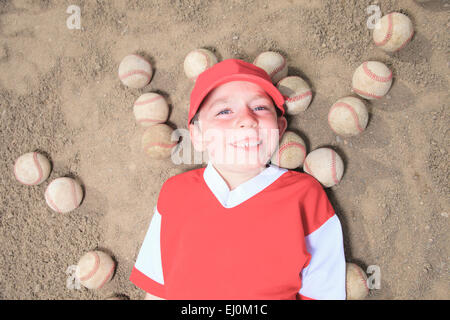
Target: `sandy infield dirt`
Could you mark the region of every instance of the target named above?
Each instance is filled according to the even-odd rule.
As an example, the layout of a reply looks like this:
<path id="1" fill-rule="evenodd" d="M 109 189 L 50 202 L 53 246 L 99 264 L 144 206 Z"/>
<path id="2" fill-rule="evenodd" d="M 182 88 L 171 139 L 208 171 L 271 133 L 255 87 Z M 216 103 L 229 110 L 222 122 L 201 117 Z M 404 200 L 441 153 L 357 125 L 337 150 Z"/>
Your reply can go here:
<path id="1" fill-rule="evenodd" d="M 170 107 L 168 124 L 174 128 L 186 128 L 189 98 L 192 85 L 183 72 L 183 61 L 188 52 L 196 48 L 210 48 L 220 60 L 238 58 L 251 62 L 260 52 L 272 50 L 282 53 L 287 59 L 290 75 L 301 75 L 313 88 L 313 101 L 302 115 L 288 117 L 288 129 L 298 133 L 306 142 L 308 151 L 325 146 L 333 147 L 345 161 L 345 171 L 341 184 L 326 191 L 343 226 L 346 259 L 366 269 L 370 265 L 380 266 L 382 287 L 371 292 L 369 299 L 449 299 L 449 142 L 449 49 L 450 1 L 369 0 L 325 1 L 210 1 L 196 0 L 118 1 L 82 0 L 64 1 L 0 0 L 0 275 L 0 299 L 102 299 L 120 293 L 134 300 L 144 296 L 128 279 L 148 227 L 161 186 L 170 176 L 203 166 L 199 164 L 176 165 L 169 160 L 152 160 L 141 151 L 140 142 L 143 129 L 137 125 L 132 111 L 134 101 L 144 92 L 158 92 L 166 98 Z M 370 117 L 366 131 L 357 137 L 339 138 L 328 128 L 327 115 L 330 107 L 339 98 L 350 94 L 353 71 L 365 60 L 376 60 L 386 63 L 394 72 L 393 88 L 382 100 L 367 102 Z M 371 4 L 379 4 L 383 15 L 393 11 L 403 12 L 411 18 L 416 32 L 411 43 L 397 54 L 387 54 L 375 46 L 366 23 L 369 16 L 365 10 Z M 66 285 L 67 271 L 86 251 L 102 249 L 114 257 L 117 267 L 113 280 L 97 291 L 69 289 Z M 75 177 L 83 186 L 86 195 L 79 209 L 65 214 L 54 213 L 45 203 L 44 190 L 51 180 L 62 176 Z M 16 181 L 13 171 L 14 162 L 22 153 L 39 150 L 52 161 L 52 171 L 48 180 L 37 186 L 25 186 Z M 122 57 L 136 52 L 150 60 L 154 67 L 152 82 L 142 90 L 123 87 L 116 74 Z M 66 8 L 72 4 L 81 8 L 81 29 L 68 29 Z"/>

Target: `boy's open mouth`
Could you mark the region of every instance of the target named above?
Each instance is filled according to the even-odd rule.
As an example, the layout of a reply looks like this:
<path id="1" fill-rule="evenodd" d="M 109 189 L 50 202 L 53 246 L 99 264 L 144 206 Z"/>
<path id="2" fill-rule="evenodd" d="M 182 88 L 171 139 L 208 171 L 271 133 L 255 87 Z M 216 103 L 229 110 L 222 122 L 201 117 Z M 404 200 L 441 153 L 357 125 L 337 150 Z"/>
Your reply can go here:
<path id="1" fill-rule="evenodd" d="M 244 139 L 239 141 L 231 143 L 230 144 L 230 145 L 236 148 L 244 149 L 246 150 L 255 149 L 259 147 L 262 143 L 262 140 L 254 139 Z"/>

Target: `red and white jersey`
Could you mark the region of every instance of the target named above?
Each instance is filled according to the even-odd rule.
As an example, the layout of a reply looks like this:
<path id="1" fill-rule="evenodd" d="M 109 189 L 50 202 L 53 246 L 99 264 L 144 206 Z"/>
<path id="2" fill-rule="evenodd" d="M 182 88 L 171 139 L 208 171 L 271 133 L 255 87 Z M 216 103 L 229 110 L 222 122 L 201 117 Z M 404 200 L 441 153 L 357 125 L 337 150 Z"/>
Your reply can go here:
<path id="1" fill-rule="evenodd" d="M 345 262 L 341 224 L 320 183 L 310 175 L 270 165 L 259 174 L 230 191 L 226 183 L 209 161 L 205 168 L 195 169 L 169 178 L 162 186 L 151 222 L 130 277 L 134 284 L 150 294 L 166 299 L 242 300 L 277 299 L 345 299 Z"/>

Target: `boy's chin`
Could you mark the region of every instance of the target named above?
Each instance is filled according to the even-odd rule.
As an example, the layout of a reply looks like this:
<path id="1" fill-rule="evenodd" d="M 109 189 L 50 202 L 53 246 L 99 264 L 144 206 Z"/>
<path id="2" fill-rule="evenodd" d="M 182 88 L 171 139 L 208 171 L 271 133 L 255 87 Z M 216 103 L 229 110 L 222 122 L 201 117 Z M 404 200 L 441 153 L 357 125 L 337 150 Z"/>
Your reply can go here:
<path id="1" fill-rule="evenodd" d="M 221 153 L 215 154 L 215 150 L 209 153 L 209 158 L 213 164 L 227 170 L 227 171 L 242 172 L 254 171 L 262 168 L 266 168 L 270 158 L 264 150 L 258 150 L 258 152 L 249 152 L 229 153 L 219 154 Z"/>
<path id="2" fill-rule="evenodd" d="M 244 159 L 236 161 L 230 162 L 232 161 L 223 162 L 225 161 L 215 161 L 215 159 L 211 159 L 211 162 L 217 166 L 228 171 L 237 172 L 248 173 L 248 172 L 266 168 L 269 161 L 270 160 L 262 161 L 258 159 L 248 159 L 244 160 Z"/>

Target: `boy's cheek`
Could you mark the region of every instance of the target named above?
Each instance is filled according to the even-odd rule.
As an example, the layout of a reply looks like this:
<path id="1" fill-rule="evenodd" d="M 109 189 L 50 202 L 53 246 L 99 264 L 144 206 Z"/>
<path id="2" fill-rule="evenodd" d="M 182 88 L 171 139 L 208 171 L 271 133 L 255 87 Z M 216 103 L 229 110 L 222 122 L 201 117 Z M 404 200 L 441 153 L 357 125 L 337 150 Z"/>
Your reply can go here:
<path id="1" fill-rule="evenodd" d="M 208 147 L 212 146 L 213 147 L 222 144 L 225 139 L 224 135 L 220 130 L 214 129 L 208 129 L 210 130 L 206 130 L 203 136 L 203 142 L 204 140 L 206 146 Z"/>
<path id="2" fill-rule="evenodd" d="M 280 139 L 280 132 L 278 128 L 272 128 L 268 129 L 260 130 L 260 136 L 263 140 L 264 142 L 264 146 L 267 150 L 274 151 L 278 147 Z"/>

